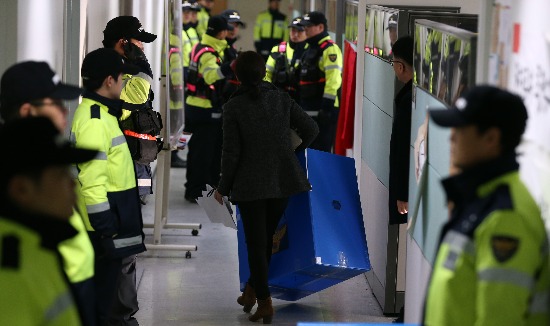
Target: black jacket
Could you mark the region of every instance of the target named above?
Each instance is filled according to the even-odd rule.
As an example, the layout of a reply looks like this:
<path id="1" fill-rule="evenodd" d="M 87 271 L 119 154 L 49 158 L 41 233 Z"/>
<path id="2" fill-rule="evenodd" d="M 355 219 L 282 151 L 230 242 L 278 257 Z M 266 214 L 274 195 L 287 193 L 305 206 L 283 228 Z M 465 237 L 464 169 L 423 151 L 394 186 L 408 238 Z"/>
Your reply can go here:
<path id="1" fill-rule="evenodd" d="M 260 93 L 257 99 L 250 98 L 253 91 L 242 86 L 223 107 L 223 145 L 221 169 L 222 173 L 218 191 L 223 195 L 230 195 L 233 201 L 247 201 L 270 198 L 280 198 L 287 197 L 300 192 L 307 191 L 311 188 L 304 171 L 300 165 L 292 148 L 289 132 L 290 128 L 295 129 L 302 139 L 302 143 L 297 150 L 304 149 L 314 140 L 318 133 L 317 125 L 290 97 L 287 93 L 281 91 L 271 84 L 263 81 L 260 85 Z"/>
<path id="2" fill-rule="evenodd" d="M 409 168 L 410 144 L 412 104 L 412 79 L 402 88 L 395 98 L 394 103 L 395 107 L 390 144 L 390 155 L 389 160 L 390 164 L 389 185 L 389 206 L 390 224 L 405 223 L 407 220 L 407 214 L 398 214 L 396 200 L 408 202 Z"/>

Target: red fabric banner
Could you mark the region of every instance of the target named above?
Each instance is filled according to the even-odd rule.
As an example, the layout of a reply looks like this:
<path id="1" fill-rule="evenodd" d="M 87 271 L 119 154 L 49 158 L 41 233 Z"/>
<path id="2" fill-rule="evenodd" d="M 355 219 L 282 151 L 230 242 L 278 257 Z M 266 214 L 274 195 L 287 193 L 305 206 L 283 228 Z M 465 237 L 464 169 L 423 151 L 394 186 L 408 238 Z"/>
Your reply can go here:
<path id="1" fill-rule="evenodd" d="M 356 78 L 356 65 L 357 53 L 353 46 L 347 41 L 345 41 L 344 57 L 343 78 L 341 92 L 340 111 L 336 133 L 334 149 L 334 153 L 340 155 L 346 156 L 346 150 L 353 148 L 354 128 L 355 98 Z"/>

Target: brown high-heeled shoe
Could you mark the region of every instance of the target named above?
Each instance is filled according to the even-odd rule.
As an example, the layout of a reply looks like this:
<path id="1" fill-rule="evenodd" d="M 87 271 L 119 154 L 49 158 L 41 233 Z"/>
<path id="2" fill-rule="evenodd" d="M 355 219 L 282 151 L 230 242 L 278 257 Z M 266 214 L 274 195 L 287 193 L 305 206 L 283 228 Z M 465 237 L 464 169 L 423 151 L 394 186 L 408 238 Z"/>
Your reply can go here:
<path id="1" fill-rule="evenodd" d="M 258 307 L 255 313 L 251 316 L 249 318 L 250 321 L 255 322 L 259 320 L 259 319 L 263 319 L 263 324 L 271 324 L 274 313 L 274 310 L 273 310 L 271 297 L 266 298 L 268 299 L 263 300 L 259 299 L 257 300 L 258 304 Z"/>
<path id="2" fill-rule="evenodd" d="M 237 297 L 237 301 L 242 307 L 243 305 L 243 311 L 249 313 L 253 307 L 256 303 L 256 299 L 255 290 L 247 283 L 246 283 L 244 291 L 241 296 Z"/>

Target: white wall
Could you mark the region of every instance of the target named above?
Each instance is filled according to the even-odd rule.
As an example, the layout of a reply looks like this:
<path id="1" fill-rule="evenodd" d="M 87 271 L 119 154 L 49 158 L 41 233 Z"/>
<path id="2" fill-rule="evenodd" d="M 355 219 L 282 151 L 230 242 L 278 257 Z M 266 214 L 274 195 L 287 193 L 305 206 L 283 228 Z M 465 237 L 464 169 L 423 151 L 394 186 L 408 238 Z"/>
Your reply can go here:
<path id="1" fill-rule="evenodd" d="M 42 61 L 46 61 L 60 76 L 63 68 L 63 21 L 63 1 L 53 0 L 19 0 L 17 4 L 19 16 L 17 34 L 17 61 L 29 60 Z"/>

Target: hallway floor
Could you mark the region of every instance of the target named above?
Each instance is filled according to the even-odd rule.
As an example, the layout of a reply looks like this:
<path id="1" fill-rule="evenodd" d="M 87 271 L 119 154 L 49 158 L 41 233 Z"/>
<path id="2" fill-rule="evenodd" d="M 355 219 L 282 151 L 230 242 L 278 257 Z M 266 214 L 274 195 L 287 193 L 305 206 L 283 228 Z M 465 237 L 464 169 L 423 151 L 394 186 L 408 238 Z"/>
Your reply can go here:
<path id="1" fill-rule="evenodd" d="M 162 230 L 162 244 L 198 245 L 198 251 L 191 252 L 192 258 L 185 259 L 185 251 L 150 250 L 138 256 L 138 297 L 141 310 L 135 315 L 142 326 L 183 325 L 253 325 L 236 301 L 239 291 L 237 240 L 237 231 L 218 224 L 210 223 L 205 213 L 198 205 L 183 200 L 184 190 L 185 169 L 172 169 L 171 171 L 171 178 L 168 217 L 169 223 L 202 223 L 202 228 L 197 236 L 193 236 L 190 230 Z M 363 275 L 361 275 L 295 302 L 290 302 L 273 299 L 275 313 L 273 325 L 295 325 L 299 322 L 362 322 L 391 323 L 392 319 L 384 316 Z M 145 223 L 153 223 L 155 206 L 154 197 L 150 195 L 143 209 Z M 146 243 L 150 245 L 153 241 L 153 229 L 145 229 Z"/>

